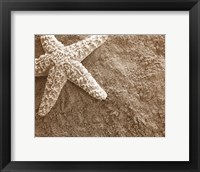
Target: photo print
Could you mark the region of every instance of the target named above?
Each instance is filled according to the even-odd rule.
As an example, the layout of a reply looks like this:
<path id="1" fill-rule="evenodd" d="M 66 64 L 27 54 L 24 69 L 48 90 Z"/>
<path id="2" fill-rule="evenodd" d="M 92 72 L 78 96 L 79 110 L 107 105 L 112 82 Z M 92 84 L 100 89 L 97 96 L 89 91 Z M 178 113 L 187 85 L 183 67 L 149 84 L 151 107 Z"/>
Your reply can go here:
<path id="1" fill-rule="evenodd" d="M 35 137 L 165 137 L 165 35 L 156 34 L 154 35 L 105 35 L 101 34 L 91 35 L 52 35 L 35 35 Z"/>

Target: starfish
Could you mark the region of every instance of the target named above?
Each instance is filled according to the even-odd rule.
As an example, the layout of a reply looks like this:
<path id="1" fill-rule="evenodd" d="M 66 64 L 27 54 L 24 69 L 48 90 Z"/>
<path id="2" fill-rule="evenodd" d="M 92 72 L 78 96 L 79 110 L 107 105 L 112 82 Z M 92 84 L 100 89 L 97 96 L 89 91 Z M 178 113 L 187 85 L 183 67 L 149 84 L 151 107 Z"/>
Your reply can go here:
<path id="1" fill-rule="evenodd" d="M 108 37 L 107 35 L 95 35 L 88 37 L 85 39 L 76 43 L 74 43 L 68 46 L 64 46 L 61 42 L 56 39 L 54 35 L 41 35 L 40 38 L 45 54 L 41 55 L 40 57 L 35 59 L 35 77 L 42 76 L 47 76 L 47 80 L 46 82 L 44 94 L 41 101 L 37 115 L 44 116 L 49 113 L 52 108 L 55 104 L 63 87 L 68 80 L 80 87 L 88 93 L 93 97 L 100 100 L 106 100 L 107 94 L 95 80 L 88 71 L 82 64 L 81 61 L 82 61 L 97 48 L 105 42 Z"/>

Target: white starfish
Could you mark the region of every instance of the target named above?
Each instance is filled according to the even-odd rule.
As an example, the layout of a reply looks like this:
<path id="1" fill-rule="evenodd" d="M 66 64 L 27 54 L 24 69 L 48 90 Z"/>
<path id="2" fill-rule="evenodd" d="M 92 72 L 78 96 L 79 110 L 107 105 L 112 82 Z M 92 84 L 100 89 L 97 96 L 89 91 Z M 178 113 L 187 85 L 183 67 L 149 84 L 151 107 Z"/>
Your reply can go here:
<path id="1" fill-rule="evenodd" d="M 35 76 L 43 76 L 48 75 L 44 93 L 39 108 L 38 115 L 45 116 L 51 109 L 54 105 L 63 87 L 68 80 L 74 83 L 83 89 L 96 99 L 102 100 L 106 99 L 107 95 L 106 93 L 99 85 L 84 66 L 80 62 L 86 58 L 86 57 L 105 42 L 108 36 L 104 35 L 94 35 L 76 43 L 72 44 L 68 46 L 65 46 L 60 42 L 56 39 L 54 35 L 45 35 L 40 37 L 41 41 L 45 54 L 40 56 L 40 57 L 35 59 Z"/>

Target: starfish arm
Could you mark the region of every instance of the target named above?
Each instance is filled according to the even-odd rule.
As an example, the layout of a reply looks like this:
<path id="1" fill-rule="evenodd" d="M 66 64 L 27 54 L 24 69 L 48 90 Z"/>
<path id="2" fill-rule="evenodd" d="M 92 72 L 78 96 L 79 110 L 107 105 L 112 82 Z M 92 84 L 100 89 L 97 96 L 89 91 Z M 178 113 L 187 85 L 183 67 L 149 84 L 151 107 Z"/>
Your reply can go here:
<path id="1" fill-rule="evenodd" d="M 54 35 L 44 35 L 40 37 L 41 42 L 44 50 L 46 53 L 50 53 L 58 49 L 63 49 L 64 47 L 64 46 L 61 42 L 56 39 Z"/>
<path id="2" fill-rule="evenodd" d="M 82 61 L 90 54 L 96 49 L 99 47 L 107 40 L 108 36 L 106 35 L 93 35 L 83 40 L 78 42 L 65 47 L 64 50 L 67 52 L 72 52 L 71 57 L 71 59 L 76 60 L 80 62 Z"/>
<path id="3" fill-rule="evenodd" d="M 45 54 L 43 55 L 42 55 L 38 58 L 35 59 L 35 74 L 36 78 L 38 76 L 47 76 L 48 74 L 48 72 L 50 68 L 53 64 L 53 60 L 52 62 L 51 57 L 52 59 L 51 55 Z"/>
<path id="4" fill-rule="evenodd" d="M 107 94 L 95 80 L 83 65 L 79 62 L 74 60 L 70 60 L 69 63 L 64 63 L 64 67 L 66 71 L 66 75 L 68 80 L 69 80 L 80 87 L 87 92 L 93 97 L 100 100 L 105 100 L 107 96 Z"/>
<path id="5" fill-rule="evenodd" d="M 44 94 L 42 98 L 38 113 L 38 115 L 43 116 L 45 116 L 52 108 L 55 104 L 60 93 L 64 85 L 67 81 L 65 74 L 62 69 L 59 65 L 57 65 L 55 66 L 49 70 L 49 74 L 47 78 L 47 82 L 46 82 Z"/>

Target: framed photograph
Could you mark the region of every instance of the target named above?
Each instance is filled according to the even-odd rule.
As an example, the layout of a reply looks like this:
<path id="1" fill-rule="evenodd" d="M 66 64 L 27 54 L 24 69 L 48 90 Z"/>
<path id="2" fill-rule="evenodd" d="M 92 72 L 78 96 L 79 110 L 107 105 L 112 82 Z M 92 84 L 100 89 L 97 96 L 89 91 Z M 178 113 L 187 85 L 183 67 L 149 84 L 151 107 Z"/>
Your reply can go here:
<path id="1" fill-rule="evenodd" d="M 200 138 L 200 134 L 199 101 L 199 69 L 200 65 L 199 56 L 199 30 L 200 4 L 198 0 L 181 0 L 167 1 L 143 0 L 139 1 L 133 0 L 128 1 L 116 0 L 101 1 L 39 0 L 20 0 L 10 1 L 0 0 L 1 37 L 0 44 L 0 88 L 1 94 L 0 111 L 0 167 L 1 171 L 95 171 L 155 171 L 200 171 Z"/>

